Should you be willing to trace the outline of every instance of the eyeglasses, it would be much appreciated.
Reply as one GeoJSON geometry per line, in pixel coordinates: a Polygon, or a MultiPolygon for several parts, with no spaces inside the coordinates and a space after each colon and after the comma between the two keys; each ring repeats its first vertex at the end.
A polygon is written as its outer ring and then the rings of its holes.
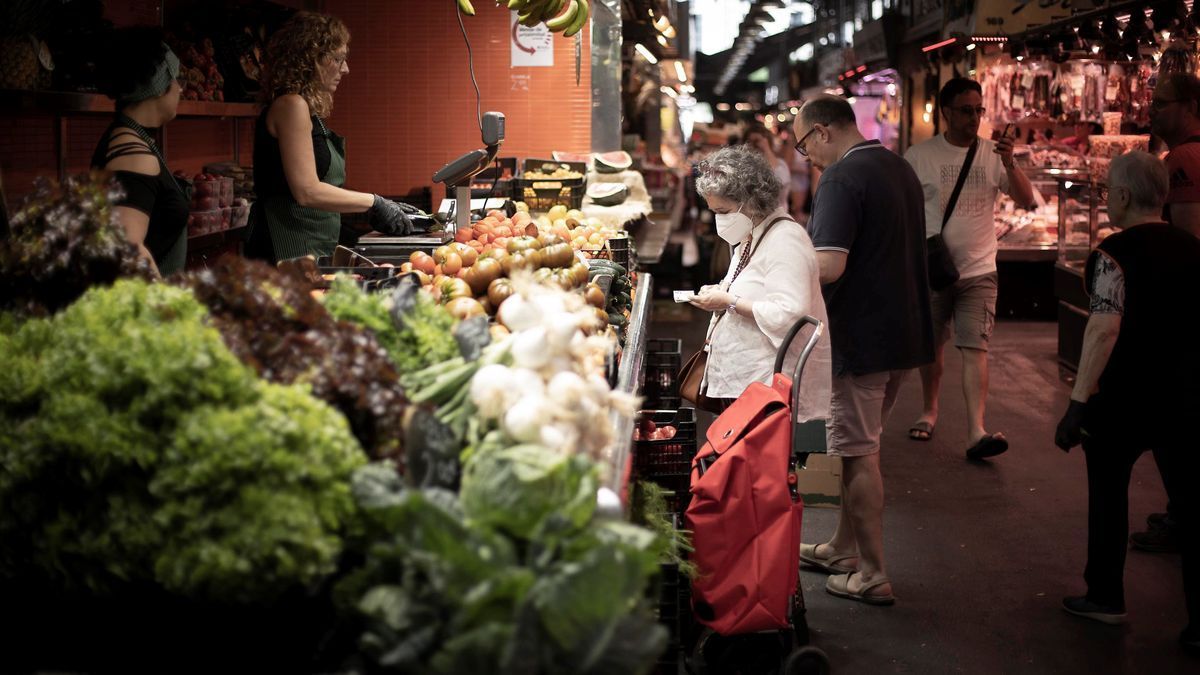
{"type": "Polygon", "coordinates": [[[949,107],[952,110],[962,115],[967,116],[976,115],[983,118],[987,110],[982,106],[975,106],[963,105],[965,106],[949,107]]]}
{"type": "Polygon", "coordinates": [[[808,152],[805,145],[807,139],[816,129],[815,125],[795,143],[794,147],[797,153],[804,157],[808,157],[808,152]]]}
{"type": "Polygon", "coordinates": [[[348,59],[348,54],[340,55],[332,54],[328,57],[334,66],[340,67],[346,63],[348,59]]]}

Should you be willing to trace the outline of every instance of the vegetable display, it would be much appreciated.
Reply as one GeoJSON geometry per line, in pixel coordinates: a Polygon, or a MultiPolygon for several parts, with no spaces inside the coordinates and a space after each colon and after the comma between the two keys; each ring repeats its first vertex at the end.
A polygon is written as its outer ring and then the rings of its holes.
{"type": "Polygon", "coordinates": [[[116,594],[126,585],[152,582],[183,596],[231,602],[267,602],[292,587],[312,585],[333,571],[354,516],[348,476],[366,460],[341,414],[309,395],[307,386],[280,386],[258,380],[228,349],[189,290],[123,279],[109,288],[96,288],[52,318],[5,323],[0,340],[0,467],[0,576],[50,579],[61,587],[116,594]]]}
{"type": "Polygon", "coordinates": [[[286,384],[301,383],[310,386],[314,396],[342,411],[363,448],[374,458],[389,458],[401,465],[404,414],[407,406],[395,367],[374,334],[350,323],[336,321],[310,293],[305,282],[279,272],[262,263],[237,257],[224,257],[213,268],[188,274],[181,282],[193,290],[197,299],[207,307],[228,348],[267,381],[286,384]]]}
{"type": "Polygon", "coordinates": [[[71,177],[62,184],[39,178],[34,192],[26,197],[20,209],[11,219],[9,237],[0,238],[0,311],[8,310],[31,316],[44,316],[58,311],[77,299],[91,286],[110,284],[118,278],[128,276],[150,276],[146,262],[139,261],[136,248],[127,241],[124,229],[113,220],[112,206],[121,190],[102,173],[93,174],[71,177]]]}

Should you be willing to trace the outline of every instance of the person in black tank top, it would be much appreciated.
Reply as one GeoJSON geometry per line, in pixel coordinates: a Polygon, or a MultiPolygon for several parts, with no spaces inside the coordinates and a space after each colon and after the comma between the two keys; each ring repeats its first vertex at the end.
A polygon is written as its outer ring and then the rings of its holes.
{"type": "Polygon", "coordinates": [[[151,134],[151,129],[160,127],[175,117],[181,90],[176,78],[179,72],[179,59],[162,41],[160,31],[152,28],[132,28],[116,31],[111,45],[104,51],[101,67],[104,74],[106,94],[116,102],[116,116],[99,140],[91,161],[92,168],[110,170],[124,193],[113,212],[142,256],[152,261],[158,273],[165,277],[185,267],[189,200],[186,190],[172,175],[151,134]]]}
{"type": "Polygon", "coordinates": [[[318,257],[330,255],[338,242],[342,213],[366,213],[372,228],[383,233],[405,235],[414,231],[410,217],[417,209],[376,195],[344,189],[346,160],[344,139],[329,130],[324,121],[332,109],[333,96],[342,76],[349,72],[347,59],[350,35],[344,23],[333,16],[303,11],[293,16],[273,35],[267,49],[262,83],[263,111],[256,126],[254,149],[254,175],[257,198],[246,253],[250,257],[274,261],[309,255],[318,257]]]}
{"type": "Polygon", "coordinates": [[[1108,211],[1112,224],[1122,230],[1102,241],[1088,260],[1086,279],[1090,311],[1078,373],[1067,412],[1057,428],[1055,441],[1064,451],[1082,442],[1087,465],[1089,499],[1086,595],[1064,598],[1063,607],[1067,612],[1113,625],[1125,621],[1123,576],[1128,532],[1128,490],[1133,466],[1146,449],[1154,450],[1177,523],[1182,560],[1184,594],[1191,623],[1179,639],[1185,647],[1200,650],[1200,499],[1193,483],[1200,474],[1200,461],[1191,420],[1200,404],[1200,352],[1194,345],[1200,322],[1200,239],[1162,221],[1159,216],[1168,191],[1168,171],[1161,161],[1145,152],[1130,152],[1113,160],[1108,179],[1108,211]]]}

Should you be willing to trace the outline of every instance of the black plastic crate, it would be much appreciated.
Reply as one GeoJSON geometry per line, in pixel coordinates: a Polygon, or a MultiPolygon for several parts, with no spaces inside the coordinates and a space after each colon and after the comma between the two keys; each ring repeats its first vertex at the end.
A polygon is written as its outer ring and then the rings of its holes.
{"type": "Polygon", "coordinates": [[[657,661],[654,673],[664,675],[677,675],[682,655],[682,639],[684,628],[690,620],[690,593],[687,580],[683,578],[676,564],[660,564],[660,572],[658,580],[658,603],[657,608],[658,622],[668,630],[668,645],[657,661]]]}
{"type": "Polygon", "coordinates": [[[646,406],[661,409],[677,409],[680,404],[679,383],[678,379],[682,363],[682,355],[679,350],[679,340],[666,340],[653,346],[664,348],[662,351],[651,351],[648,345],[643,374],[642,393],[646,406]]]}
{"type": "Polygon", "coordinates": [[[638,420],[649,418],[658,426],[674,426],[677,430],[674,438],[662,440],[634,440],[634,472],[637,477],[657,484],[668,492],[665,496],[669,510],[679,518],[690,500],[690,486],[691,462],[696,452],[696,429],[695,410],[691,408],[683,408],[676,410],[642,410],[638,420]]]}
{"type": "Polygon", "coordinates": [[[586,191],[587,164],[582,162],[559,162],[552,159],[528,158],[522,163],[521,172],[514,176],[512,183],[512,200],[517,201],[524,201],[531,211],[544,212],[559,204],[575,209],[581,208],[586,191]],[[525,177],[526,171],[540,171],[550,175],[556,168],[564,168],[579,174],[579,178],[556,178],[534,179],[525,177]]]}
{"type": "Polygon", "coordinates": [[[489,196],[496,197],[508,197],[513,193],[512,180],[518,177],[518,159],[514,157],[495,158],[493,163],[471,179],[471,199],[482,199],[489,196]],[[506,171],[508,176],[504,177],[506,171]]]}

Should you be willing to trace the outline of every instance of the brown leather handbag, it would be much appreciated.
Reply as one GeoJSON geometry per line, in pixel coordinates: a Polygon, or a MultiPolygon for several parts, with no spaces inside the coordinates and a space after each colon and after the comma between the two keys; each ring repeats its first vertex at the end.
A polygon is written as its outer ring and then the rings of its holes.
{"type": "MultiPolygon", "coordinates": [[[[707,335],[703,346],[682,365],[678,375],[679,389],[681,398],[694,404],[696,408],[710,412],[719,413],[724,409],[720,399],[709,398],[702,390],[709,355],[707,350],[714,332],[724,314],[720,314],[713,324],[707,335]]],[[[727,288],[731,286],[738,276],[748,263],[750,258],[757,249],[757,245],[745,248],[727,288]]],[[[791,220],[788,218],[778,218],[767,225],[760,237],[758,244],[764,239],[769,230],[782,220],[791,220]]]]}

